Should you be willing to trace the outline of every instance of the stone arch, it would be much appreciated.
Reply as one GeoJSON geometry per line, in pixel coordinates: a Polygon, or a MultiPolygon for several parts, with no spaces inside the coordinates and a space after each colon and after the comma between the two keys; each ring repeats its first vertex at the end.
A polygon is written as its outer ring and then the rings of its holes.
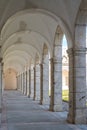
{"type": "Polygon", "coordinates": [[[34,54],[31,53],[32,47],[33,46],[29,47],[31,46],[24,44],[23,43],[20,49],[20,45],[19,44],[17,45],[13,46],[15,45],[10,46],[8,49],[7,48],[3,55],[5,56],[10,52],[15,51],[13,50],[22,51],[26,53],[31,56],[33,63],[34,65],[35,56],[35,52],[32,53],[34,54]],[[29,50],[30,50],[30,51],[29,52],[29,50]]]}
{"type": "Polygon", "coordinates": [[[30,58],[31,60],[31,56],[25,52],[18,50],[13,50],[15,51],[10,51],[8,54],[4,55],[3,56],[3,60],[5,60],[7,58],[12,56],[13,55],[17,55],[24,58],[26,61],[27,62],[30,58]]]}
{"type": "Polygon", "coordinates": [[[35,32],[31,31],[33,32],[29,32],[28,30],[25,31],[17,32],[13,34],[4,42],[2,46],[2,51],[1,49],[2,53],[3,56],[3,53],[6,49],[7,48],[11,46],[12,45],[19,44],[23,44],[24,43],[31,46],[36,49],[39,55],[43,54],[42,53],[41,51],[43,46],[43,42],[47,40],[43,39],[45,38],[43,37],[39,34],[35,32]],[[37,43],[38,45],[40,47],[37,47],[37,43]]]}
{"type": "MultiPolygon", "coordinates": [[[[72,46],[72,38],[70,34],[70,32],[68,28],[68,26],[66,29],[66,24],[58,17],[52,13],[48,11],[41,9],[27,9],[29,10],[25,10],[18,12],[14,15],[9,18],[5,24],[2,29],[1,36],[2,42],[3,40],[3,36],[5,36],[5,33],[7,29],[7,26],[8,28],[10,24],[11,26],[11,22],[12,22],[18,17],[22,15],[25,15],[26,13],[29,14],[40,14],[41,16],[41,14],[51,18],[54,19],[55,27],[55,29],[53,30],[55,30],[58,24],[59,22],[59,24],[62,28],[63,29],[65,34],[66,34],[67,40],[68,38],[69,48],[73,47],[72,46]]],[[[51,42],[52,42],[53,45],[53,40],[52,38],[49,42],[49,40],[47,40],[49,44],[51,42]]],[[[46,37],[46,35],[44,36],[43,33],[40,32],[40,34],[46,38],[44,39],[48,39],[46,37]]],[[[44,34],[47,32],[52,32],[48,29],[44,34]]],[[[51,21],[50,19],[49,23],[51,21]]],[[[45,21],[44,25],[46,23],[45,21]]],[[[38,30],[37,32],[39,33],[38,30]]],[[[43,19],[42,21],[44,21],[43,19]]],[[[46,26],[47,28],[47,25],[46,26]]],[[[55,34],[55,31],[54,32],[55,34]]]]}

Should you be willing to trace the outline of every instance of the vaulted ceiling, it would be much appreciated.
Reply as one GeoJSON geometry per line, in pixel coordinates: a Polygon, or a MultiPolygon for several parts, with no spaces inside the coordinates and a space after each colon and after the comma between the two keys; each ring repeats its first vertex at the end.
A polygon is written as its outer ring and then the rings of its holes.
{"type": "MultiPolygon", "coordinates": [[[[51,58],[52,56],[53,46],[55,35],[58,25],[62,27],[61,28],[63,32],[66,36],[68,43],[68,47],[71,47],[72,45],[73,38],[74,34],[74,29],[75,23],[80,5],[81,4],[81,0],[0,0],[0,33],[1,31],[0,39],[1,51],[1,55],[3,58],[4,66],[4,70],[8,69],[9,68],[13,68],[19,72],[23,71],[23,70],[26,65],[35,64],[36,54],[39,58],[39,62],[43,61],[42,60],[43,48],[44,44],[46,44],[48,48],[50,56],[51,58]]],[[[87,5],[87,4],[86,0],[83,1],[84,5],[87,5]]],[[[83,4],[82,3],[81,8],[83,8],[83,4]]]]}

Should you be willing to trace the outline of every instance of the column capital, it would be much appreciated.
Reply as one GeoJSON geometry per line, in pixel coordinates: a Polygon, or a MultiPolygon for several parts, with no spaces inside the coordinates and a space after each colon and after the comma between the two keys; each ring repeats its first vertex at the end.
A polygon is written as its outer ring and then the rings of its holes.
{"type": "Polygon", "coordinates": [[[86,55],[87,48],[77,48],[79,49],[73,48],[71,48],[67,50],[67,52],[69,56],[72,55],[84,55],[85,54],[86,55]]]}

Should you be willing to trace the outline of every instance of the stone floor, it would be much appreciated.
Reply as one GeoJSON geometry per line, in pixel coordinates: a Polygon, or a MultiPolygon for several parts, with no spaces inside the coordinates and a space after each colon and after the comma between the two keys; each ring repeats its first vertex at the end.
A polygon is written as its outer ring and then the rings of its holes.
{"type": "Polygon", "coordinates": [[[69,124],[66,122],[67,112],[50,112],[46,106],[40,105],[39,104],[37,101],[33,101],[33,100],[28,98],[22,94],[18,91],[5,91],[3,95],[3,109],[1,118],[2,118],[1,126],[0,130],[87,130],[87,126],[85,125],[75,125],[69,124]]]}

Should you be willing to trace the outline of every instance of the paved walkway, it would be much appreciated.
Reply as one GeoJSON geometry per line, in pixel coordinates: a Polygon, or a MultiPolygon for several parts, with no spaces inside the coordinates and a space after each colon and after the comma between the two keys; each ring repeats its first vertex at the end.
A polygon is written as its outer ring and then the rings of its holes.
{"type": "Polygon", "coordinates": [[[46,107],[42,105],[39,105],[37,101],[33,101],[33,100],[28,98],[19,92],[17,91],[5,91],[3,95],[3,107],[2,118],[2,122],[0,130],[87,130],[87,126],[85,125],[73,125],[69,124],[66,122],[67,112],[52,112],[48,111],[46,107]]]}

